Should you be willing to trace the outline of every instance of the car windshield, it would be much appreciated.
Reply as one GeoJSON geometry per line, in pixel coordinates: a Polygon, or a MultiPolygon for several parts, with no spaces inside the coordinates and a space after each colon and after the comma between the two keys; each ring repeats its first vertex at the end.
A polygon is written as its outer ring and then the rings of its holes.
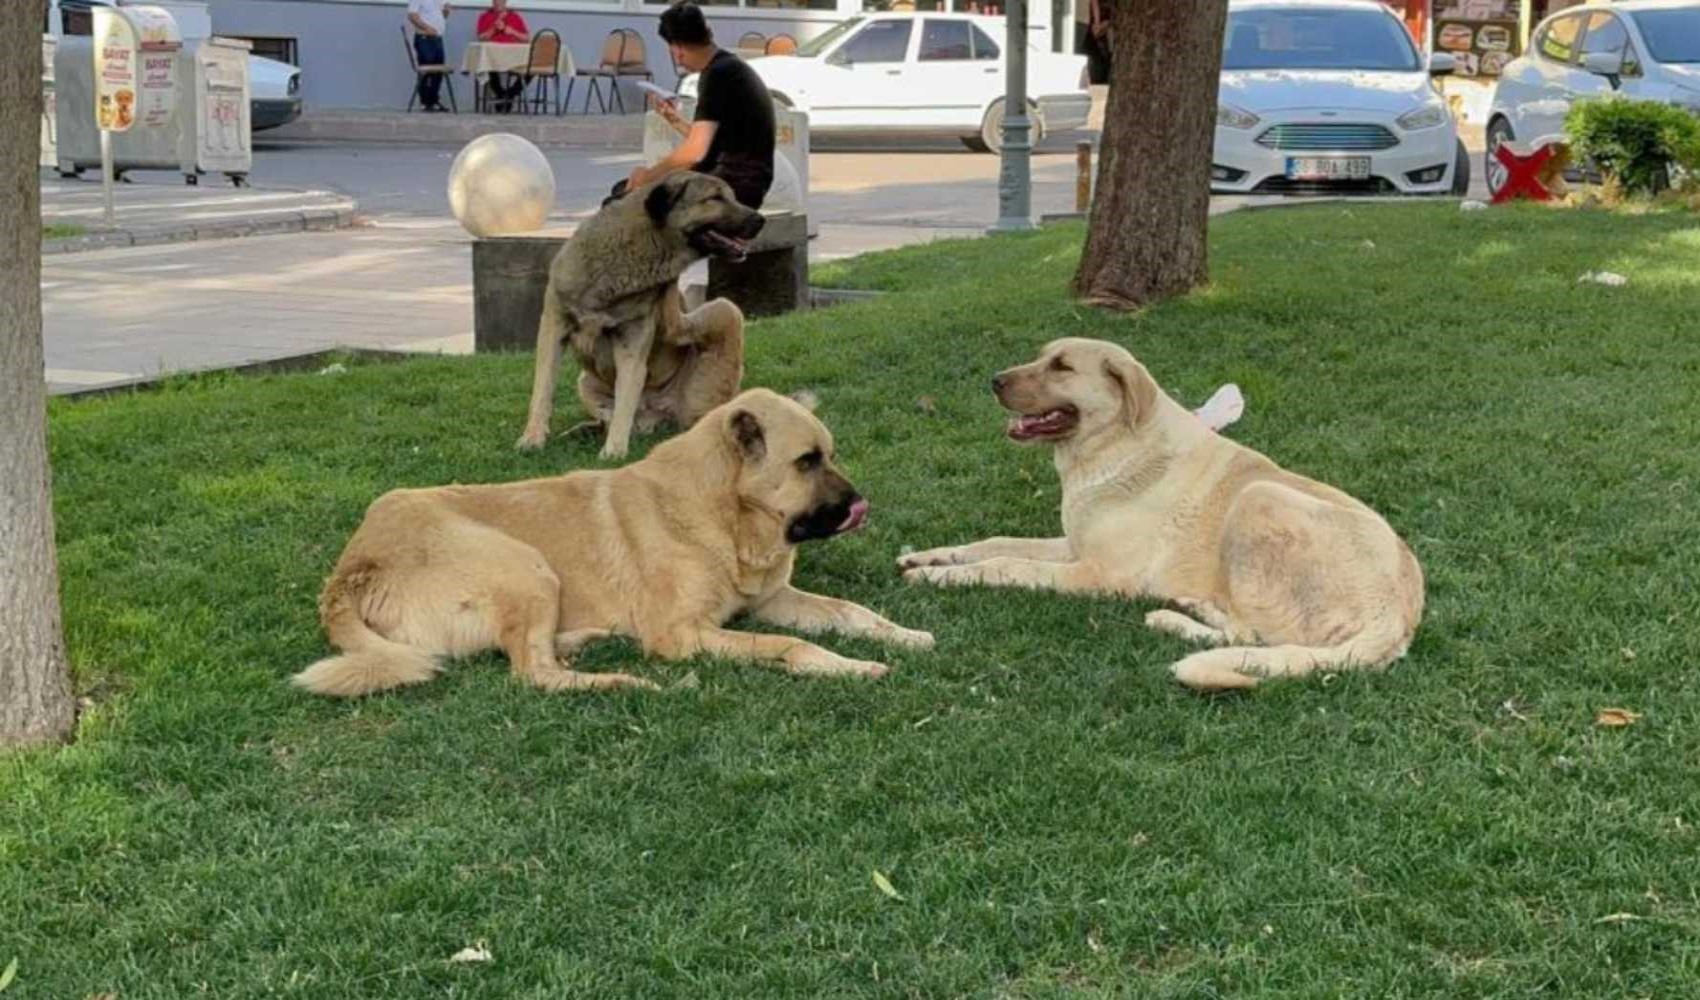
{"type": "Polygon", "coordinates": [[[1662,63],[1700,63],[1700,7],[1636,11],[1631,14],[1638,26],[1653,60],[1662,63]]]}
{"type": "Polygon", "coordinates": [[[1332,8],[1309,8],[1292,10],[1254,9],[1230,13],[1223,51],[1223,70],[1268,70],[1273,69],[1415,71],[1419,69],[1418,55],[1407,30],[1397,19],[1379,11],[1332,8]]]}
{"type": "Polygon", "coordinates": [[[826,32],[803,44],[798,48],[796,55],[802,57],[816,57],[834,44],[846,34],[862,23],[863,18],[852,18],[835,25],[826,32]]]}

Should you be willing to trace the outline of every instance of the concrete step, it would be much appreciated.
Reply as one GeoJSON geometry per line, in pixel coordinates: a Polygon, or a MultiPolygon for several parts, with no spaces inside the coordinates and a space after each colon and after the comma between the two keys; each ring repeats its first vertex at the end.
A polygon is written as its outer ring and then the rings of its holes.
{"type": "Polygon", "coordinates": [[[311,141],[362,143],[394,143],[459,146],[481,135],[502,132],[518,135],[541,147],[636,150],[642,147],[643,115],[543,115],[400,112],[383,109],[311,109],[294,123],[255,134],[255,143],[311,141]]]}

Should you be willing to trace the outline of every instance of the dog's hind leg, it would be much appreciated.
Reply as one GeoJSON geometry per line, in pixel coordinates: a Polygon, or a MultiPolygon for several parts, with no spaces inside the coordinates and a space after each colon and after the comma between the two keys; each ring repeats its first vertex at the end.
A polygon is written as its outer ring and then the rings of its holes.
{"type": "Polygon", "coordinates": [[[691,330],[697,352],[679,385],[676,410],[681,428],[687,429],[709,411],[733,398],[739,391],[744,370],[744,315],[735,304],[725,299],[717,299],[707,303],[683,317],[683,323],[691,330]]]}
{"type": "Polygon", "coordinates": [[[516,446],[522,449],[538,449],[546,444],[563,343],[568,331],[552,290],[547,290],[544,295],[535,350],[535,368],[533,389],[525,428],[516,446]]]}
{"type": "Polygon", "coordinates": [[[626,688],[657,688],[655,684],[630,675],[614,673],[587,673],[570,670],[561,661],[587,644],[610,634],[604,629],[582,629],[558,633],[560,589],[559,578],[530,546],[523,546],[531,552],[531,563],[509,564],[493,597],[500,633],[499,642],[509,658],[514,675],[527,684],[550,691],[626,688]]]}
{"type": "Polygon", "coordinates": [[[1205,644],[1220,645],[1228,641],[1228,636],[1221,630],[1207,626],[1177,611],[1166,609],[1160,609],[1148,613],[1144,620],[1147,627],[1176,636],[1186,641],[1205,644]]]}
{"type": "Polygon", "coordinates": [[[648,374],[648,360],[656,334],[656,319],[652,314],[630,324],[614,333],[615,340],[612,347],[615,366],[615,380],[613,406],[608,422],[608,433],[600,456],[605,459],[617,459],[625,457],[648,374]]]}

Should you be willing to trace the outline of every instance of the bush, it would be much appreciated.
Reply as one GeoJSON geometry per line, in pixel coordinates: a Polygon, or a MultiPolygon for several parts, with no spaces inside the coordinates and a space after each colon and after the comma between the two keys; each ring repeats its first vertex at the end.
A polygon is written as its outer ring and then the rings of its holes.
{"type": "Polygon", "coordinates": [[[1681,108],[1656,101],[1624,99],[1616,96],[1577,102],[1566,116],[1565,130],[1578,157],[1593,164],[1604,174],[1609,184],[1614,182],[1629,194],[1651,194],[1668,187],[1672,164],[1691,175],[1700,168],[1700,118],[1681,108]]]}

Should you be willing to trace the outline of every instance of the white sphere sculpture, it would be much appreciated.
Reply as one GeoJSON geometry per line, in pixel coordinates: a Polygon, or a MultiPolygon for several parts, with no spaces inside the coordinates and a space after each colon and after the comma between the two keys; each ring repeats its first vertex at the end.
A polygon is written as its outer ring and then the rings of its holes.
{"type": "Polygon", "coordinates": [[[496,133],[480,137],[468,143],[456,157],[449,173],[448,194],[451,210],[463,228],[476,237],[533,232],[543,227],[555,198],[555,180],[548,160],[534,144],[514,134],[496,133]]]}

